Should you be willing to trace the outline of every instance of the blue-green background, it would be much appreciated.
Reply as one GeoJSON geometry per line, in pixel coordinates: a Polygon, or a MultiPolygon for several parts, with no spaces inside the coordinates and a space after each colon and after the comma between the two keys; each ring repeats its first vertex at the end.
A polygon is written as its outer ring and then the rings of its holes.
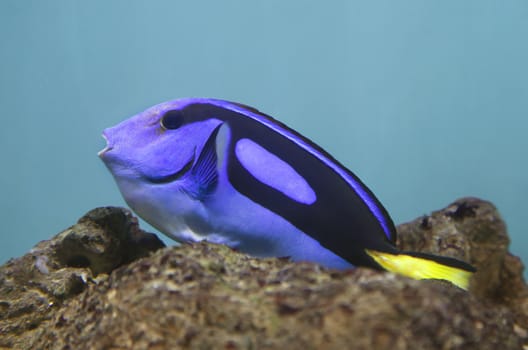
{"type": "Polygon", "coordinates": [[[37,241],[46,239],[71,224],[92,207],[124,204],[112,178],[95,153],[105,145],[100,131],[158,102],[184,96],[215,97],[247,103],[277,118],[317,142],[364,180],[389,210],[397,224],[442,207],[461,196],[478,196],[496,203],[507,222],[512,240],[511,250],[528,262],[528,241],[525,224],[528,193],[528,139],[528,1],[242,1],[80,1],[0,0],[0,145],[2,152],[0,178],[1,262],[28,251],[37,241]]]}

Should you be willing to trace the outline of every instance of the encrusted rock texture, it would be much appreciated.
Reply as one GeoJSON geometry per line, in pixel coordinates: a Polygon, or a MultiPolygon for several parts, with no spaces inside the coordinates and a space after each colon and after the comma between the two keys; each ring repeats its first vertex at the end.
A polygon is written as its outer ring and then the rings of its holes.
{"type": "Polygon", "coordinates": [[[167,248],[155,235],[140,230],[135,217],[127,209],[111,207],[93,209],[74,225],[47,241],[40,242],[26,255],[9,261],[0,268],[0,349],[347,349],[528,349],[528,290],[522,276],[523,266],[520,260],[508,252],[509,240],[505,224],[493,204],[474,198],[463,198],[438,211],[398,227],[400,248],[456,257],[471,263],[478,269],[467,292],[446,282],[434,280],[417,281],[389,273],[360,268],[347,271],[328,270],[311,263],[293,263],[285,259],[255,259],[222,246],[206,243],[167,248]]]}

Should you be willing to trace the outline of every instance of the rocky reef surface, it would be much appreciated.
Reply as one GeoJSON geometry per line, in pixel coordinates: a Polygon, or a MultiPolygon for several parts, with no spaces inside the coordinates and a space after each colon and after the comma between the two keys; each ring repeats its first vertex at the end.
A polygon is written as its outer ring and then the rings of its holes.
{"type": "Polygon", "coordinates": [[[383,349],[528,349],[528,289],[522,277],[523,266],[520,260],[508,252],[509,239],[504,223],[493,204],[474,198],[463,198],[438,211],[397,227],[401,249],[428,252],[465,259],[478,269],[467,292],[443,281],[429,280],[418,281],[388,273],[362,268],[346,271],[327,270],[315,264],[290,262],[286,259],[255,259],[222,246],[207,243],[167,247],[154,235],[141,230],[129,210],[114,207],[98,208],[89,212],[74,225],[47,241],[40,242],[26,255],[9,261],[0,268],[0,349],[383,349]]]}

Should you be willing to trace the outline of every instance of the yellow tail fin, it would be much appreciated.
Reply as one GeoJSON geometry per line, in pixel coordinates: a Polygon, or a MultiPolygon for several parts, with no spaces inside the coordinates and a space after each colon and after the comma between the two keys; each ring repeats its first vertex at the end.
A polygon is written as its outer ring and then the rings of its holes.
{"type": "MultiPolygon", "coordinates": [[[[367,254],[373,258],[379,265],[388,271],[416,279],[439,279],[446,280],[454,284],[463,289],[467,290],[469,283],[469,279],[474,271],[470,265],[467,269],[460,267],[449,266],[433,260],[434,256],[429,257],[425,254],[421,256],[408,255],[404,253],[400,254],[393,254],[371,250],[366,250],[367,254]]],[[[445,260],[448,258],[440,258],[445,260]]],[[[459,262],[454,259],[453,261],[459,262]]],[[[459,264],[465,264],[461,262],[459,264]]]]}

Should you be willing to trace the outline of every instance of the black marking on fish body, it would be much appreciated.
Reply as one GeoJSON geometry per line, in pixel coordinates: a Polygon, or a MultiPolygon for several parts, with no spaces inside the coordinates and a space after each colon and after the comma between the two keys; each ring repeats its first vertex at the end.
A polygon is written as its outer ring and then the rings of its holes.
{"type": "Polygon", "coordinates": [[[149,182],[156,184],[165,184],[173,182],[180,179],[187,173],[191,170],[193,164],[195,159],[195,155],[193,152],[193,154],[187,162],[182,168],[175,172],[171,174],[157,177],[154,177],[150,176],[146,178],[149,182]]]}
{"type": "Polygon", "coordinates": [[[269,152],[281,155],[283,159],[300,172],[316,193],[317,199],[313,204],[308,206],[291,199],[274,189],[265,186],[248,173],[236,157],[231,157],[228,169],[230,181],[237,190],[259,204],[271,210],[287,220],[302,231],[311,236],[324,246],[345,259],[356,265],[372,265],[369,257],[364,254],[364,248],[376,249],[394,252],[394,247],[387,239],[378,222],[360,197],[355,194],[344,180],[314,157],[308,155],[299,147],[287,139],[265,127],[252,125],[251,120],[243,119],[232,132],[233,141],[246,136],[258,143],[265,143],[269,152]]]}
{"type": "Polygon", "coordinates": [[[396,231],[393,223],[386,211],[372,193],[357,177],[319,147],[289,128],[270,117],[259,112],[261,116],[291,133],[326,157],[331,162],[342,168],[362,187],[384,216],[384,220],[389,224],[390,240],[386,236],[382,226],[363,199],[355,192],[343,177],[315,156],[285,136],[262,123],[241,113],[208,103],[193,103],[183,108],[183,114],[194,122],[214,118],[228,123],[231,130],[231,139],[228,146],[227,161],[228,178],[233,187],[243,195],[280,216],[308,235],[317,240],[323,246],[355,265],[363,265],[380,268],[364,250],[368,249],[394,253],[398,252],[394,245],[396,231]],[[296,201],[277,190],[257,180],[240,162],[235,154],[235,145],[241,138],[248,138],[272,153],[278,155],[304,177],[316,194],[317,199],[311,206],[296,201]]]}

